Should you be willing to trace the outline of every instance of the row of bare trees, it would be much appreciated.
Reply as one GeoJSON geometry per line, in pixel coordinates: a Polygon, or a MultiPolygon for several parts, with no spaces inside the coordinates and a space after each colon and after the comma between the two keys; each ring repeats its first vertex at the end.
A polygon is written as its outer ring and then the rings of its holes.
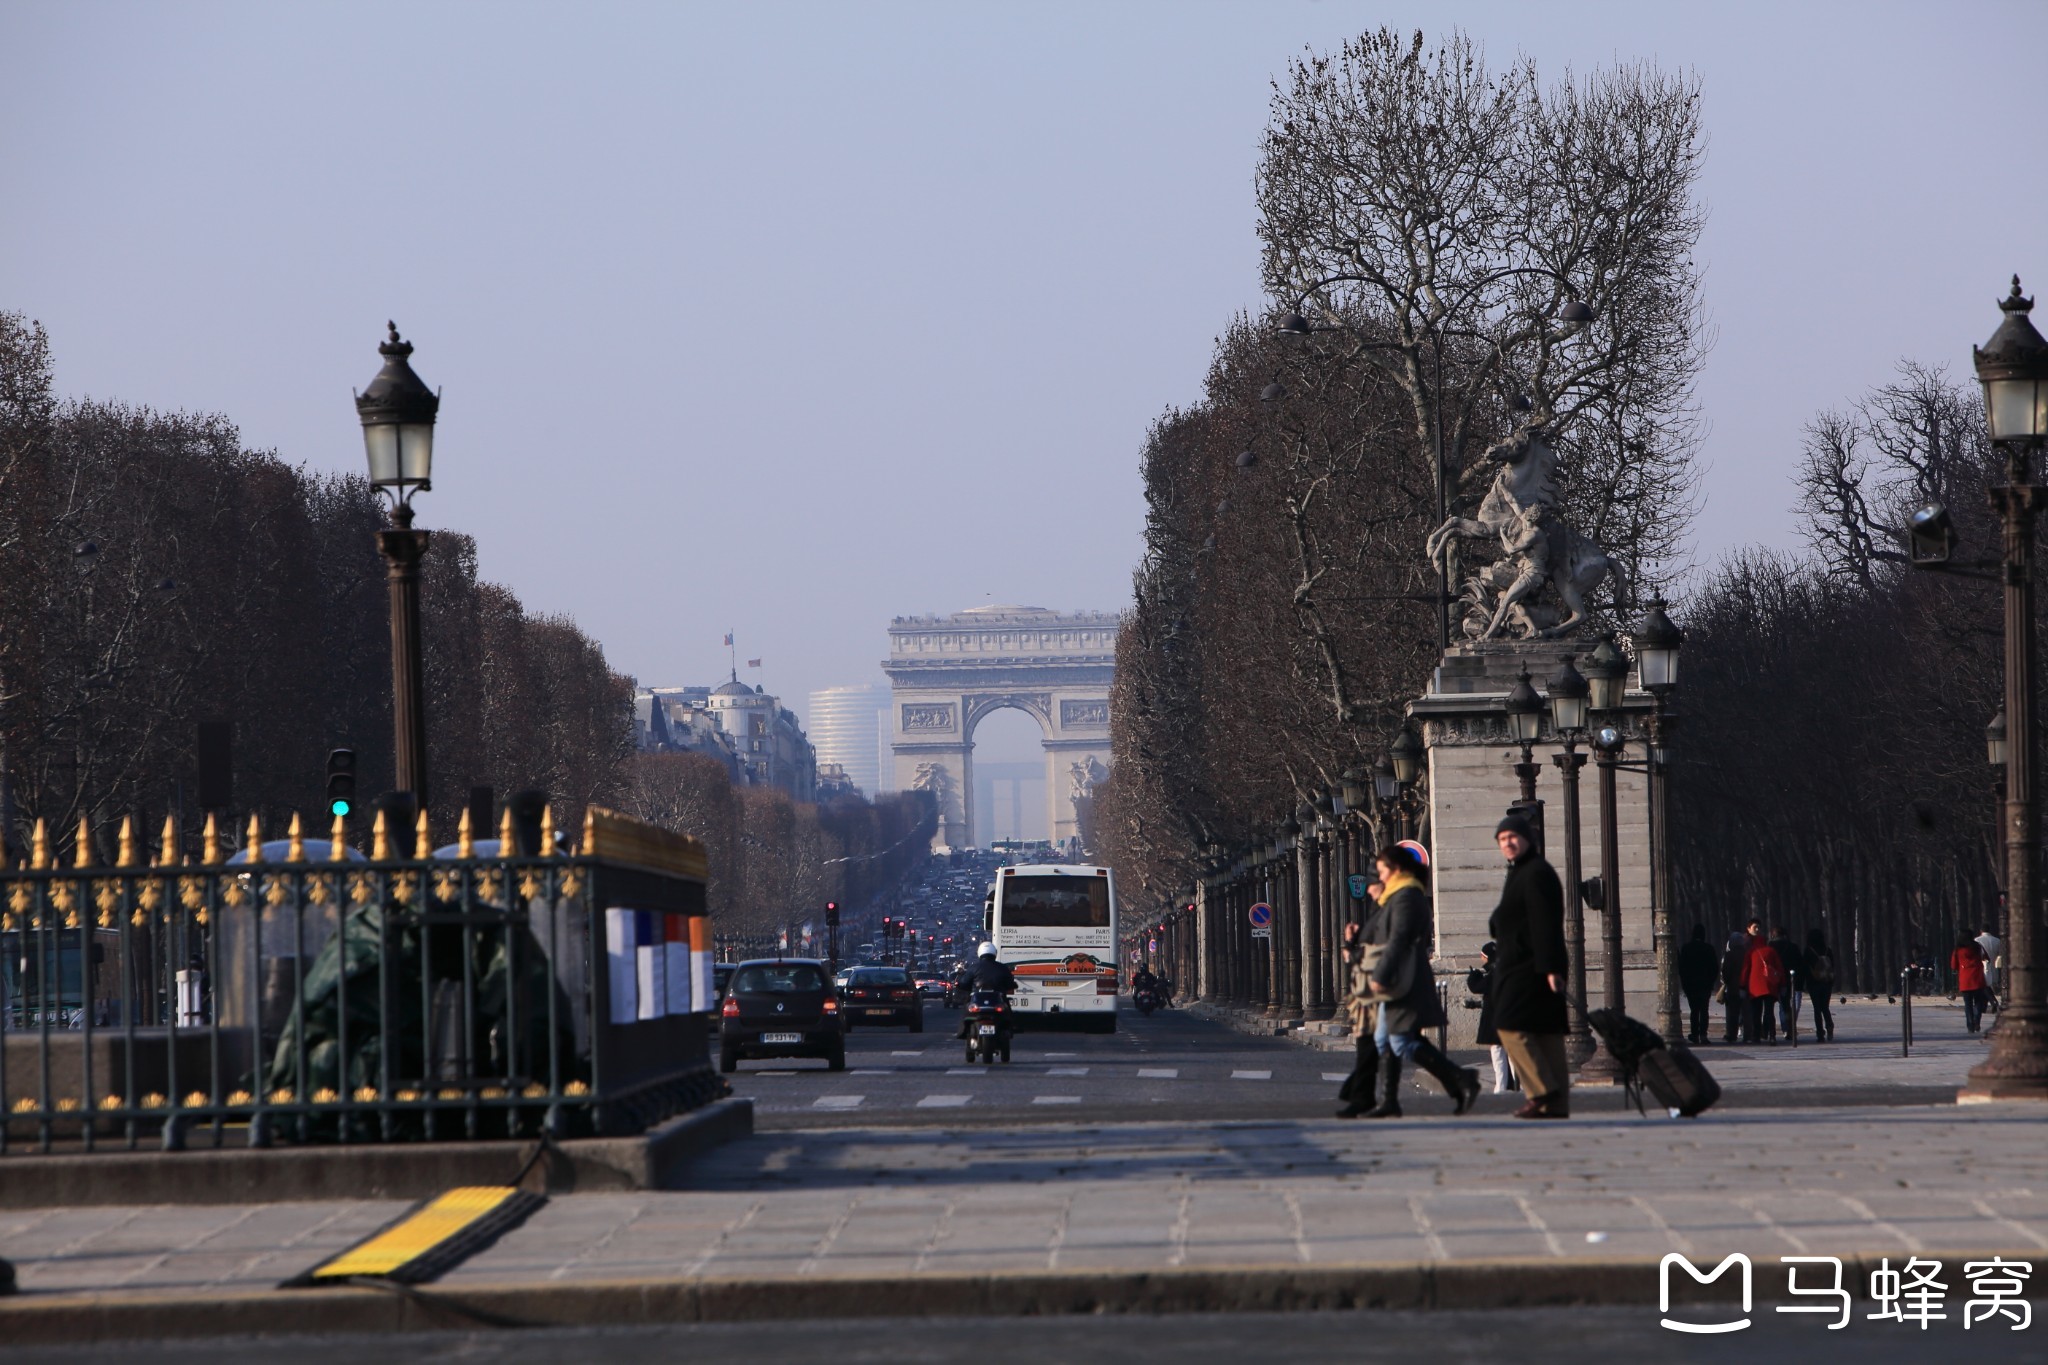
{"type": "MultiPolygon", "coordinates": [[[[58,398],[45,330],[20,316],[0,312],[0,810],[10,862],[36,819],[67,839],[83,813],[101,831],[131,813],[153,830],[166,812],[197,814],[195,729],[205,719],[232,724],[234,805],[276,831],[291,814],[321,808],[326,753],[344,745],[359,753],[358,795],[366,799],[391,786],[389,616],[383,564],[374,540],[384,514],[363,478],[322,476],[245,446],[226,419],[58,398]]],[[[792,908],[864,899],[923,855],[912,833],[923,809],[915,800],[797,805],[775,791],[733,788],[722,766],[700,757],[636,755],[631,720],[633,681],[610,668],[599,645],[567,618],[529,613],[507,588],[479,580],[473,539],[436,529],[424,564],[422,596],[434,829],[449,836],[471,786],[543,790],[555,804],[558,827],[573,828],[587,803],[625,808],[707,839],[713,856],[715,907],[766,926],[792,908]]]]}
{"type": "MultiPolygon", "coordinates": [[[[1424,544],[1446,515],[1471,514],[1512,446],[1539,428],[1562,455],[1560,512],[1625,566],[1625,587],[1592,604],[1599,618],[1633,617],[1637,598],[1659,584],[1690,515],[1696,426],[1691,389],[1704,342],[1693,249],[1701,222],[1694,192],[1702,148],[1694,80],[1631,64],[1545,82],[1526,58],[1496,72],[1462,33],[1439,42],[1383,30],[1294,62],[1277,82],[1256,180],[1267,310],[1236,319],[1218,341],[1202,400],[1157,421],[1141,452],[1148,522],[1112,698],[1115,767],[1090,816],[1127,889],[1162,905],[1177,900],[1198,872],[1203,844],[1239,845],[1383,753],[1440,654],[1439,581],[1424,544]]],[[[1450,595],[1464,591],[1467,566],[1451,565],[1450,595]]]]}

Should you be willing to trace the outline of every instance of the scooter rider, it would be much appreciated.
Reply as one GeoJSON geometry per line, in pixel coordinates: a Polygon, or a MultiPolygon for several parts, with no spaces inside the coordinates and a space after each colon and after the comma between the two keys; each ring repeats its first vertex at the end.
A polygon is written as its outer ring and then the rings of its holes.
{"type": "MultiPolygon", "coordinates": [[[[1001,991],[1006,997],[1017,991],[1017,982],[1010,968],[998,960],[993,943],[985,942],[979,946],[976,963],[968,972],[963,987],[963,1000],[970,999],[975,991],[984,990],[1001,991]]],[[[964,1040],[967,1036],[968,1021],[964,1013],[957,1037],[964,1040]]]]}

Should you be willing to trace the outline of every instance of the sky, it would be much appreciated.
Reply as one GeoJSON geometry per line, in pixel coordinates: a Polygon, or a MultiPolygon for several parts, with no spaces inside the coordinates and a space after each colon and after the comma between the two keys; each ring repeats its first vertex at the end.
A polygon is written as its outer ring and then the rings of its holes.
{"type": "Polygon", "coordinates": [[[2048,284],[2048,186],[2032,126],[2048,5],[1985,0],[1900,4],[1299,3],[577,3],[234,4],[0,1],[0,304],[48,327],[63,394],[228,414],[249,443],[321,471],[363,467],[351,392],[372,378],[387,317],[417,345],[414,368],[443,393],[433,491],[419,499],[420,524],[474,533],[484,576],[511,586],[532,610],[570,614],[643,686],[720,680],[733,630],[742,674],[802,710],[810,689],[878,680],[890,617],[1006,602],[1085,610],[1125,605],[1143,528],[1136,454],[1156,417],[1198,399],[1214,340],[1236,311],[1261,307],[1251,179],[1273,79],[1291,57],[1378,26],[1467,29],[1497,65],[1524,51],[1550,76],[1636,58],[1696,71],[1705,85],[1704,292],[1715,336],[1698,388],[1707,427],[1696,563],[1749,543],[1795,546],[1790,475],[1804,422],[1885,380],[1904,356],[1967,372],[2012,272],[2048,284]]]}

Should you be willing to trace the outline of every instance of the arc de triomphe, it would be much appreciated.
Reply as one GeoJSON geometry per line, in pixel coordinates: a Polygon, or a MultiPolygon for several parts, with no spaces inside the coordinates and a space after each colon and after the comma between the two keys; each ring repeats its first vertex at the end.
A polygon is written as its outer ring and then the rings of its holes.
{"type": "Polygon", "coordinates": [[[890,656],[883,666],[892,686],[893,754],[897,789],[933,791],[939,808],[938,844],[962,848],[976,841],[972,757],[974,728],[991,712],[1011,707],[1035,717],[1042,731],[1047,780],[1048,826],[1056,842],[1078,836],[1075,801],[1107,776],[1110,755],[1109,698],[1119,617],[1112,613],[1061,613],[1040,608],[1004,605],[974,608],[948,616],[895,618],[890,627],[890,656]]]}

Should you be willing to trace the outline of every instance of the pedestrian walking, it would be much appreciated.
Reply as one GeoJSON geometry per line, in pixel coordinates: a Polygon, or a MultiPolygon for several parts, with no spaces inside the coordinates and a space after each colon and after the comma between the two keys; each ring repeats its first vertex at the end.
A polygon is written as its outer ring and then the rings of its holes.
{"type": "Polygon", "coordinates": [[[1983,952],[1985,961],[1985,1003],[1988,1010],[1996,1011],[2002,967],[2003,941],[1996,932],[1995,927],[1987,925],[1977,937],[1975,941],[1983,952]]]}
{"type": "Polygon", "coordinates": [[[1383,885],[1376,909],[1361,935],[1368,945],[1368,983],[1378,1006],[1374,1033],[1379,1045],[1380,1101],[1364,1118],[1401,1118],[1400,1087],[1404,1063],[1411,1062],[1429,1073],[1453,1100],[1456,1115],[1467,1112],[1482,1090],[1476,1070],[1458,1067],[1422,1034],[1424,1029],[1447,1023],[1429,962],[1434,936],[1430,898],[1423,883],[1428,871],[1412,850],[1396,844],[1374,854],[1383,885]]]}
{"type": "MultiPolygon", "coordinates": [[[[1339,1119],[1359,1118],[1378,1105],[1379,1056],[1376,1029],[1378,1007],[1365,963],[1365,943],[1360,922],[1353,920],[1346,922],[1343,932],[1343,950],[1347,971],[1346,1015],[1355,1044],[1355,1066],[1340,1088],[1339,1098],[1343,1105],[1335,1114],[1339,1119]]],[[[1368,901],[1376,901],[1384,885],[1376,878],[1367,887],[1368,901]]]]}
{"type": "Polygon", "coordinates": [[[1835,1031],[1830,1005],[1835,970],[1822,929],[1815,928],[1808,931],[1803,957],[1802,972],[1806,993],[1811,1004],[1816,1040],[1823,1042],[1834,1041],[1835,1031]]]}
{"type": "Polygon", "coordinates": [[[1569,1073],[1565,1043],[1567,1028],[1565,994],[1568,965],[1563,930],[1562,886],[1553,868],[1536,852],[1532,826],[1519,814],[1511,814],[1497,825],[1496,843],[1509,866],[1500,901],[1488,925],[1498,949],[1489,990],[1495,1029],[1529,1101],[1514,1116],[1526,1119],[1563,1119],[1569,1117],[1569,1073]]]}
{"type": "Polygon", "coordinates": [[[1749,926],[1750,946],[1744,965],[1744,985],[1748,1000],[1751,1042],[1775,1044],[1775,1008],[1784,985],[1786,973],[1781,959],[1764,936],[1761,921],[1752,921],[1749,926]]]}
{"type": "Polygon", "coordinates": [[[1958,935],[1958,941],[1951,954],[1950,965],[1955,974],[1958,991],[1964,1003],[1966,1031],[1974,1035],[1980,1031],[1986,977],[1983,951],[1974,938],[1965,931],[1958,935]]]}
{"type": "Polygon", "coordinates": [[[1800,977],[1799,968],[1804,955],[1788,936],[1782,925],[1773,925],[1770,931],[1769,945],[1777,955],[1786,976],[1777,998],[1778,1035],[1789,1038],[1793,1035],[1794,1004],[1803,986],[1800,977]]]}
{"type": "Polygon", "coordinates": [[[1749,935],[1739,929],[1731,933],[1720,960],[1721,992],[1725,1021],[1725,1043],[1734,1044],[1748,1037],[1747,991],[1744,982],[1744,970],[1750,945],[1749,935]]]}
{"type": "Polygon", "coordinates": [[[1467,973],[1467,990],[1480,999],[1480,1012],[1476,1033],[1476,1041],[1489,1049],[1493,1080],[1492,1091],[1495,1095],[1520,1090],[1505,1049],[1500,1043],[1497,1031],[1493,1023],[1490,985],[1497,945],[1489,940],[1481,946],[1482,965],[1467,973]]]}
{"type": "Polygon", "coordinates": [[[1689,1007],[1688,1041],[1695,1045],[1705,1045],[1708,1041],[1711,998],[1720,972],[1719,960],[1707,939],[1705,924],[1695,924],[1690,940],[1680,948],[1677,965],[1681,986],[1689,1007]]]}

